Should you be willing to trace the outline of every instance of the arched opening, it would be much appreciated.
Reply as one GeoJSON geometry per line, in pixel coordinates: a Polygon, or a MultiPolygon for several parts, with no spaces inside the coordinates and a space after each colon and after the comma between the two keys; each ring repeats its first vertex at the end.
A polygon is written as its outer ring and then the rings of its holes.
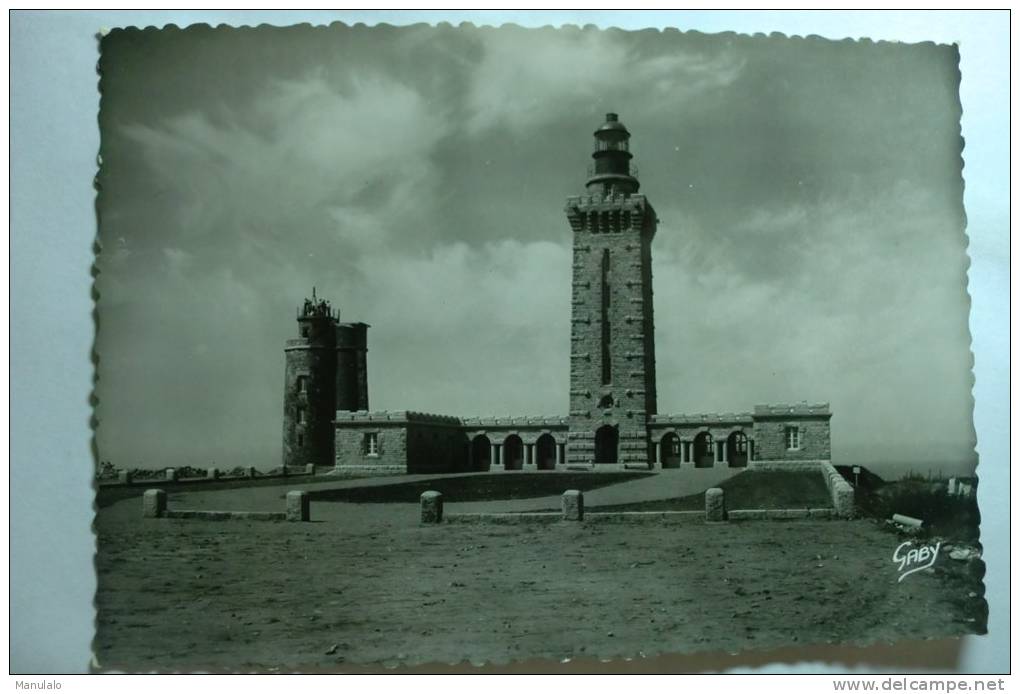
{"type": "Polygon", "coordinates": [[[701,432],[695,438],[693,444],[694,463],[695,467],[702,468],[714,467],[715,449],[713,438],[709,432],[701,432]]]}
{"type": "Polygon", "coordinates": [[[506,470],[519,470],[523,469],[524,448],[523,443],[520,437],[516,435],[510,435],[505,440],[503,446],[503,455],[504,465],[506,470]]]}
{"type": "Polygon", "coordinates": [[[606,425],[599,428],[595,434],[595,464],[616,464],[618,460],[618,432],[615,426],[606,425]]]}
{"type": "Polygon", "coordinates": [[[472,469],[478,471],[488,471],[491,466],[491,451],[492,451],[490,439],[486,435],[483,434],[475,436],[471,443],[471,457],[472,469]]]}
{"type": "Polygon", "coordinates": [[[536,467],[541,470],[554,470],[556,465],[556,443],[553,437],[549,434],[544,434],[537,439],[535,446],[536,467]]]}
{"type": "Polygon", "coordinates": [[[747,436],[742,432],[737,431],[730,434],[726,441],[727,451],[727,456],[730,467],[747,467],[748,463],[748,450],[749,446],[747,436]]]}
{"type": "Polygon", "coordinates": [[[662,437],[660,445],[662,468],[679,468],[681,464],[681,443],[679,438],[676,433],[669,432],[662,437]]]}

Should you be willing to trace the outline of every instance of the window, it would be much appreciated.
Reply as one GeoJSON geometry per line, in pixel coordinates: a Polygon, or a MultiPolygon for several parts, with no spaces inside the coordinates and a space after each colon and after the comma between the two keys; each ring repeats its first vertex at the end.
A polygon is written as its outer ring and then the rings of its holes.
{"type": "Polygon", "coordinates": [[[304,440],[303,435],[299,434],[298,433],[297,440],[297,446],[300,448],[304,446],[304,440]]]}
{"type": "Polygon", "coordinates": [[[744,454],[747,452],[748,440],[745,434],[738,432],[734,437],[734,452],[740,454],[744,454]]]}
{"type": "Polygon", "coordinates": [[[786,443],[787,450],[799,450],[801,441],[799,428],[794,426],[786,427],[785,431],[786,443]]]}
{"type": "Polygon", "coordinates": [[[607,385],[611,383],[611,353],[610,298],[611,294],[610,281],[610,254],[608,248],[603,250],[601,269],[602,290],[601,301],[601,342],[602,384],[607,385]]]}
{"type": "Polygon", "coordinates": [[[366,454],[370,456],[378,456],[379,452],[378,441],[378,433],[372,432],[365,434],[364,443],[364,449],[366,454]]]}
{"type": "Polygon", "coordinates": [[[307,388],[307,376],[298,376],[296,382],[297,392],[306,392],[307,388]]]}
{"type": "Polygon", "coordinates": [[[305,338],[308,338],[310,334],[310,328],[308,327],[302,327],[301,330],[301,336],[305,338]]]}
{"type": "Polygon", "coordinates": [[[296,419],[298,424],[304,423],[305,415],[304,408],[299,406],[296,410],[296,419]]]}

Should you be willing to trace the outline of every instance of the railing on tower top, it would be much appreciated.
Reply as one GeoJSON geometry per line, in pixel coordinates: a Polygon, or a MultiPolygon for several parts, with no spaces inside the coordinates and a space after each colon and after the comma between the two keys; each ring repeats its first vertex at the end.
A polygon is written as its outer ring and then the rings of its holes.
{"type": "MultiPolygon", "coordinates": [[[[631,164],[628,168],[628,175],[634,178],[639,178],[639,170],[637,166],[631,164]]],[[[593,177],[597,175],[595,169],[595,164],[589,164],[587,168],[587,175],[589,178],[593,177]]]]}

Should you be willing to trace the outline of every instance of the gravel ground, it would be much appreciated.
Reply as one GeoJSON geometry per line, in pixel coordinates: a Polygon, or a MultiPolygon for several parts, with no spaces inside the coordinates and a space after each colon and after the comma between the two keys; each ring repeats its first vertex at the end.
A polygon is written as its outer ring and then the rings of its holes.
{"type": "MultiPolygon", "coordinates": [[[[141,520],[139,499],[126,499],[99,510],[96,521],[98,575],[96,657],[102,670],[226,670],[239,671],[342,669],[362,664],[505,663],[526,658],[606,658],[674,652],[728,652],[842,642],[861,644],[944,637],[984,630],[980,583],[964,564],[941,556],[932,571],[916,573],[899,584],[892,554],[901,539],[870,521],[745,522],[707,525],[699,519],[681,523],[581,523],[419,526],[416,504],[312,503],[312,524],[237,521],[141,520]]],[[[286,487],[171,494],[171,506],[256,509],[282,503],[286,487]]]]}

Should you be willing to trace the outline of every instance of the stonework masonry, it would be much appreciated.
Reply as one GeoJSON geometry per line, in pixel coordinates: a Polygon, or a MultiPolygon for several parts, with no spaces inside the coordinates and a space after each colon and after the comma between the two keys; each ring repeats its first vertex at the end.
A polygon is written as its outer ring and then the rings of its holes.
{"type": "Polygon", "coordinates": [[[574,233],[570,371],[570,447],[567,461],[572,465],[645,466],[650,458],[650,443],[646,427],[648,415],[656,412],[654,336],[653,330],[650,244],[655,232],[655,212],[642,196],[626,196],[618,192],[605,197],[598,194],[568,199],[567,214],[574,233]]]}
{"type": "Polygon", "coordinates": [[[461,421],[453,417],[404,411],[394,412],[359,412],[337,412],[335,423],[335,465],[339,468],[369,472],[402,472],[415,473],[468,471],[466,439],[461,421]]]}
{"type": "Polygon", "coordinates": [[[313,289],[312,299],[306,299],[298,314],[299,337],[287,341],[285,348],[285,367],[283,437],[283,466],[325,465],[334,459],[335,433],[333,423],[336,411],[368,409],[367,368],[367,325],[363,323],[341,323],[328,302],[318,300],[313,289]]]}
{"type": "Polygon", "coordinates": [[[757,447],[759,458],[763,460],[830,460],[830,412],[827,404],[810,405],[806,404],[796,405],[764,405],[755,407],[754,416],[753,437],[757,447]]]}
{"type": "Polygon", "coordinates": [[[560,416],[455,417],[406,411],[368,412],[367,355],[367,324],[341,322],[331,306],[313,293],[298,312],[299,337],[287,341],[284,402],[283,460],[289,466],[333,464],[337,469],[367,474],[486,471],[602,470],[662,470],[720,466],[766,468],[817,464],[831,460],[829,404],[757,405],[753,411],[699,414],[658,414],[651,249],[658,222],[654,208],[643,194],[631,161],[630,133],[612,112],[594,133],[593,159],[583,193],[567,198],[565,212],[573,236],[569,389],[569,412],[560,416]]]}

